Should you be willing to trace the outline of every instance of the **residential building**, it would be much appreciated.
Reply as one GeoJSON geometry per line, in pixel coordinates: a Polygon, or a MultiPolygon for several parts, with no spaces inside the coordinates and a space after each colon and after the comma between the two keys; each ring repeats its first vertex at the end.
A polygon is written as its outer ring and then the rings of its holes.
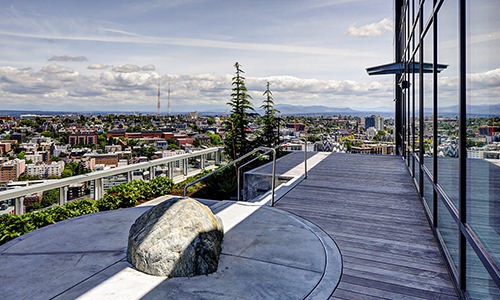
{"type": "Polygon", "coordinates": [[[53,162],[49,164],[42,163],[32,164],[27,164],[26,167],[26,174],[32,176],[42,178],[47,178],[50,176],[57,176],[57,177],[61,176],[63,170],[65,165],[63,161],[58,161],[60,162],[53,162]]]}
{"type": "Polygon", "coordinates": [[[71,145],[90,145],[97,144],[98,142],[98,137],[96,133],[92,132],[80,132],[78,133],[70,134],[68,137],[68,143],[71,145]]]}

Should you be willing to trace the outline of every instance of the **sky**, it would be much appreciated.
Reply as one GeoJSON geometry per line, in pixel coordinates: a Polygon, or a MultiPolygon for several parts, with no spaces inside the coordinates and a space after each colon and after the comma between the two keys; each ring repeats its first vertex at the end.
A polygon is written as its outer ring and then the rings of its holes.
{"type": "MultiPolygon", "coordinates": [[[[167,113],[167,91],[170,85],[171,112],[192,111],[227,111],[235,62],[239,62],[245,72],[246,84],[256,108],[262,104],[264,91],[268,80],[276,104],[307,105],[322,105],[332,107],[347,107],[360,110],[393,110],[393,76],[368,76],[365,68],[393,62],[393,0],[313,0],[305,1],[291,0],[255,1],[179,0],[134,1],[126,0],[87,1],[69,0],[0,0],[0,110],[120,111],[141,112],[156,112],[158,81],[161,88],[161,112],[167,113]]],[[[497,77],[499,68],[477,72],[491,71],[497,77]]]]}

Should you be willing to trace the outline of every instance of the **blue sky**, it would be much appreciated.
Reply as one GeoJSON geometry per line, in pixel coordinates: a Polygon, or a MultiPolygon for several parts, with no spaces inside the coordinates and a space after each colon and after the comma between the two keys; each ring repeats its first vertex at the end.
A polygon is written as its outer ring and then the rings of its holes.
{"type": "MultiPolygon", "coordinates": [[[[393,109],[392,77],[369,77],[364,68],[393,61],[393,1],[381,0],[359,1],[355,0],[219,1],[190,0],[154,1],[102,1],[50,0],[44,1],[0,0],[0,109],[81,110],[156,111],[156,85],[160,80],[163,96],[171,83],[171,111],[193,111],[224,110],[230,96],[231,80],[236,60],[242,65],[255,106],[260,106],[266,81],[270,81],[276,104],[319,105],[360,109],[393,109]]],[[[166,100],[164,96],[161,110],[166,113],[166,100]]]]}

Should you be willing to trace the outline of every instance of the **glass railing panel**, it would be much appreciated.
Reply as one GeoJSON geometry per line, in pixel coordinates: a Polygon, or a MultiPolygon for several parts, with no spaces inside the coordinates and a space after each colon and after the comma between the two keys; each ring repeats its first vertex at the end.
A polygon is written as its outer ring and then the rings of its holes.
{"type": "MultiPolygon", "coordinates": [[[[128,182],[128,177],[127,173],[121,173],[123,174],[119,174],[105,177],[102,178],[102,184],[103,190],[104,192],[110,189],[115,186],[128,182]]],[[[132,175],[132,180],[135,180],[142,179],[144,175],[143,176],[144,171],[141,169],[134,171],[132,175]]]]}
{"type": "Polygon", "coordinates": [[[438,231],[440,232],[441,236],[445,243],[444,247],[445,246],[448,252],[451,257],[453,265],[457,271],[458,269],[458,261],[459,263],[458,254],[458,239],[459,235],[458,226],[450,214],[449,210],[445,206],[443,199],[438,197],[438,231]]]}
{"type": "Polygon", "coordinates": [[[424,191],[424,198],[431,215],[430,217],[432,218],[433,208],[433,186],[432,182],[428,176],[424,172],[424,187],[423,185],[424,191]]]}
{"type": "Polygon", "coordinates": [[[458,43],[458,5],[456,1],[444,1],[438,13],[438,32],[437,36],[438,42],[438,52],[437,63],[448,66],[438,74],[438,115],[437,128],[438,134],[437,138],[438,142],[437,148],[438,166],[438,182],[448,196],[454,202],[456,207],[458,207],[458,162],[458,112],[459,96],[458,77],[459,71],[458,56],[459,52],[458,43]]]}
{"type": "Polygon", "coordinates": [[[474,251],[469,244],[466,249],[467,253],[466,276],[466,289],[469,295],[470,299],[475,300],[487,300],[500,299],[500,289],[495,283],[474,251]]]}

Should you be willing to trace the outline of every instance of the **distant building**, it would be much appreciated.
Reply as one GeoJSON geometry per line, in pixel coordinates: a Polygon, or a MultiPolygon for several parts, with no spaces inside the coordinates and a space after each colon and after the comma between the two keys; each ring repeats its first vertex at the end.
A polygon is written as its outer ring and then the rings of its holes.
{"type": "Polygon", "coordinates": [[[366,117],[364,120],[365,126],[365,130],[366,130],[371,127],[373,127],[378,130],[383,130],[384,128],[384,121],[382,117],[373,115],[370,117],[366,117]]]}
{"type": "Polygon", "coordinates": [[[81,133],[76,133],[68,135],[68,143],[71,145],[93,145],[98,143],[98,137],[96,133],[90,132],[79,132],[81,133]]]}
{"type": "Polygon", "coordinates": [[[35,152],[37,153],[30,153],[25,154],[24,159],[28,161],[31,161],[32,164],[37,164],[35,163],[43,162],[44,161],[43,156],[41,153],[35,152]]]}
{"type": "Polygon", "coordinates": [[[500,132],[500,126],[480,126],[478,129],[479,134],[482,135],[489,136],[493,136],[495,132],[500,132]]]}
{"type": "Polygon", "coordinates": [[[12,144],[10,142],[2,141],[0,143],[0,153],[6,153],[10,152],[12,148],[12,144]]]}
{"type": "Polygon", "coordinates": [[[0,182],[3,182],[16,181],[21,174],[25,172],[25,160],[15,159],[2,163],[0,166],[0,182]]]}
{"type": "Polygon", "coordinates": [[[89,153],[82,156],[85,158],[93,158],[94,160],[94,166],[97,165],[114,166],[118,166],[119,156],[117,153],[111,153],[101,154],[93,153],[89,153]]]}
{"type": "Polygon", "coordinates": [[[50,164],[40,163],[34,164],[30,164],[26,165],[26,174],[32,176],[42,178],[47,178],[51,176],[57,176],[57,177],[61,176],[63,170],[65,165],[63,161],[58,161],[60,162],[53,162],[50,164]]]}
{"type": "Polygon", "coordinates": [[[193,120],[194,120],[198,119],[199,115],[198,112],[189,112],[189,117],[193,120]]]}
{"type": "Polygon", "coordinates": [[[10,135],[10,138],[17,141],[18,144],[22,143],[25,139],[25,134],[23,133],[15,132],[10,135]]]}
{"type": "Polygon", "coordinates": [[[77,183],[79,184],[73,184],[68,186],[67,196],[68,200],[71,200],[83,197],[85,194],[85,186],[81,183],[77,183]]]}

